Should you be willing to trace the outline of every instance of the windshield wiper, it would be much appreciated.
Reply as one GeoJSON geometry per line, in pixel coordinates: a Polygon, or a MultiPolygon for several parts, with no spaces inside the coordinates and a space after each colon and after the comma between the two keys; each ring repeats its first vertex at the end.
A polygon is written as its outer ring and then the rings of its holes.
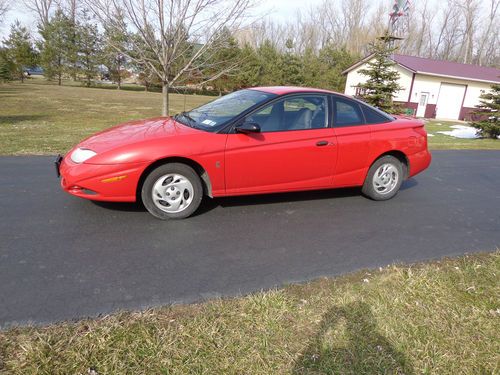
{"type": "Polygon", "coordinates": [[[188,114],[190,113],[188,112],[184,111],[180,113],[180,115],[195,123],[196,123],[196,120],[188,114]]]}
{"type": "Polygon", "coordinates": [[[176,120],[179,116],[186,118],[190,123],[186,124],[187,125],[194,128],[199,128],[197,125],[197,121],[192,117],[190,116],[188,112],[183,111],[175,116],[176,120]]]}

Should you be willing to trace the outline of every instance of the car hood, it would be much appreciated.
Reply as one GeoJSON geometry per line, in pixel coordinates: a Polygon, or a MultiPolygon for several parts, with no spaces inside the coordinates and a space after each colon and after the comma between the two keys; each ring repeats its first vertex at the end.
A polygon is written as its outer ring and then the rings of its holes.
{"type": "Polygon", "coordinates": [[[153,139],[166,138],[173,137],[185,134],[191,134],[199,131],[178,123],[174,119],[163,117],[129,122],[113,127],[93,135],[81,142],[77,147],[89,149],[99,154],[115,149],[153,139]]]}

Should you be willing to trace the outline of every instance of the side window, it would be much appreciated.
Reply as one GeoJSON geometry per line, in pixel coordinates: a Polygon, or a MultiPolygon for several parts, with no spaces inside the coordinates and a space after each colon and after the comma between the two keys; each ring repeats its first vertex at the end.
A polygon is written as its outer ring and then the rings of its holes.
{"type": "Polygon", "coordinates": [[[328,126],[327,116],[328,110],[327,97],[322,95],[305,95],[303,96],[292,96],[278,101],[249,116],[247,120],[259,124],[262,132],[268,132],[315,129],[324,128],[328,126]]]}
{"type": "Polygon", "coordinates": [[[364,124],[364,119],[359,105],[355,102],[348,99],[338,98],[334,98],[334,127],[351,126],[360,125],[364,124]]]}
{"type": "Polygon", "coordinates": [[[369,124],[385,123],[393,121],[389,116],[383,113],[369,107],[365,105],[361,105],[362,110],[365,117],[366,123],[369,124]]]}

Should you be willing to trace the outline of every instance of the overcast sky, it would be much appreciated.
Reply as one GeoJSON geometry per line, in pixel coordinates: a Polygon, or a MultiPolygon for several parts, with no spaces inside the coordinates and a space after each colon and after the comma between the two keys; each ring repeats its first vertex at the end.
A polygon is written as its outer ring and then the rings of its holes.
{"type": "MultiPolygon", "coordinates": [[[[286,21],[286,20],[294,17],[298,11],[306,12],[310,9],[316,7],[326,0],[256,0],[258,4],[256,8],[256,13],[265,15],[277,21],[286,21]]],[[[35,28],[36,24],[34,20],[34,16],[28,12],[26,12],[22,5],[22,0],[12,0],[13,5],[12,9],[7,15],[4,23],[0,28],[0,41],[4,39],[8,34],[11,25],[16,19],[25,25],[31,28],[35,28]]],[[[372,5],[384,1],[390,5],[395,0],[373,0],[372,5]]],[[[333,2],[338,2],[341,0],[327,0],[333,2]]]]}
{"type": "MultiPolygon", "coordinates": [[[[304,10],[304,3],[309,8],[320,4],[325,0],[262,0],[256,9],[257,13],[267,14],[269,17],[278,21],[284,21],[295,16],[296,12],[300,9],[304,10]]],[[[17,4],[21,4],[21,0],[13,1],[14,5],[13,9],[8,13],[4,23],[0,30],[0,40],[3,40],[8,34],[10,28],[10,24],[17,19],[30,28],[35,26],[34,17],[30,14],[23,11],[15,6],[17,4]]]]}

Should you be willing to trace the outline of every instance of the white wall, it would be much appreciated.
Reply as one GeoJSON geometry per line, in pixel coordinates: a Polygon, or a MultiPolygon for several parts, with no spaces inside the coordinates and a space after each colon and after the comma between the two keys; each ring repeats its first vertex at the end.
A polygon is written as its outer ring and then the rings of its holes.
{"type": "MultiPolygon", "coordinates": [[[[464,85],[468,86],[464,103],[464,107],[474,108],[479,102],[479,97],[483,91],[489,91],[492,84],[473,81],[433,76],[416,73],[415,79],[410,101],[414,103],[418,103],[421,92],[429,92],[428,104],[437,104],[440,86],[442,82],[464,85]]],[[[404,89],[399,92],[394,99],[396,101],[407,102],[412,80],[412,74],[413,73],[397,65],[394,67],[400,74],[400,78],[399,83],[404,89]]],[[[346,87],[344,93],[353,96],[356,91],[355,86],[366,81],[367,77],[359,73],[360,69],[367,68],[367,62],[350,71],[347,75],[346,87]]]]}
{"type": "MultiPolygon", "coordinates": [[[[396,101],[407,102],[412,80],[412,72],[399,66],[400,65],[396,65],[392,68],[400,74],[399,85],[404,88],[396,94],[394,100],[396,101]]],[[[360,83],[364,83],[368,77],[359,73],[359,70],[367,68],[367,62],[350,71],[347,75],[346,85],[344,93],[351,96],[355,95],[356,91],[355,87],[360,83]]]]}
{"type": "Polygon", "coordinates": [[[479,103],[479,97],[481,94],[481,90],[486,91],[490,90],[490,84],[475,81],[455,79],[442,77],[430,76],[421,74],[417,74],[415,80],[412,92],[411,102],[417,102],[421,92],[429,92],[429,97],[428,104],[437,104],[441,83],[449,83],[463,85],[467,85],[467,90],[465,100],[463,106],[472,108],[479,103]]]}

